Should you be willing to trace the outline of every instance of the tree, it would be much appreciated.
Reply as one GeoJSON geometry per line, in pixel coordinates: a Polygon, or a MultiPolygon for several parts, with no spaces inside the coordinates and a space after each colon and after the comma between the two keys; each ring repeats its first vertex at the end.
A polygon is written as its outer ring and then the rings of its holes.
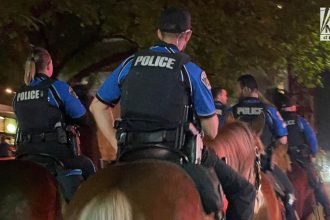
{"type": "Polygon", "coordinates": [[[29,43],[46,47],[52,53],[56,75],[60,73],[60,78],[77,80],[92,73],[102,70],[110,71],[117,62],[141,48],[145,48],[156,41],[155,34],[155,29],[161,9],[174,5],[187,7],[191,12],[193,19],[193,36],[187,52],[191,55],[192,59],[203,67],[208,74],[213,84],[222,84],[231,87],[239,75],[245,71],[254,70],[268,74],[272,81],[280,80],[286,75],[288,65],[293,66],[293,73],[298,77],[298,81],[309,87],[313,87],[321,84],[320,71],[329,68],[329,43],[319,41],[319,7],[327,5],[325,0],[314,0],[302,2],[298,0],[287,1],[281,0],[273,1],[255,0],[184,0],[180,1],[168,0],[145,1],[123,0],[59,0],[55,1],[35,0],[2,0],[0,11],[0,50],[4,52],[0,53],[0,79],[3,85],[15,86],[22,83],[23,64],[28,52],[29,43]]]}

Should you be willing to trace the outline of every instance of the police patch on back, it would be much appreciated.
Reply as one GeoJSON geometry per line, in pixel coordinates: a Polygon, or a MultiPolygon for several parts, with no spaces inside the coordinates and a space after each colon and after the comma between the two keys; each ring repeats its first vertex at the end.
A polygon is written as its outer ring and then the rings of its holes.
{"type": "Polygon", "coordinates": [[[295,120],[289,120],[285,121],[285,122],[287,126],[293,125],[297,124],[295,122],[295,120]]]}
{"type": "Polygon", "coordinates": [[[163,56],[157,55],[159,56],[151,55],[150,55],[137,56],[137,57],[135,61],[134,66],[141,66],[156,67],[160,67],[169,69],[173,69],[176,61],[176,59],[165,56],[163,56]]]}
{"type": "Polygon", "coordinates": [[[43,91],[41,90],[30,90],[28,91],[18,92],[16,96],[16,101],[18,102],[22,101],[35,100],[42,98],[43,98],[43,91]]]}
{"type": "Polygon", "coordinates": [[[259,107],[237,107],[237,115],[250,115],[257,116],[261,114],[263,112],[263,108],[259,107]]]}

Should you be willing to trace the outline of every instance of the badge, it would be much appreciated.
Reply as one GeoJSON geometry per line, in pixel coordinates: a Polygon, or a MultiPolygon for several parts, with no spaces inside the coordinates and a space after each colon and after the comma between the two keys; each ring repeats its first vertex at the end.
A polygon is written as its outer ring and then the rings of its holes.
{"type": "Polygon", "coordinates": [[[204,70],[201,75],[201,80],[206,87],[210,90],[211,90],[211,85],[209,81],[205,72],[204,70]]]}
{"type": "Polygon", "coordinates": [[[78,96],[77,95],[72,88],[73,87],[69,87],[69,93],[74,97],[78,99],[78,96]]]}

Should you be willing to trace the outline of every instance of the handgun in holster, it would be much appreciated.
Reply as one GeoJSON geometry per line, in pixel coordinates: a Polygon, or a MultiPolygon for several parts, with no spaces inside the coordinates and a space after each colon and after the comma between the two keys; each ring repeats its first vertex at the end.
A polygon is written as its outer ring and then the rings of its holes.
{"type": "Polygon", "coordinates": [[[186,135],[186,142],[184,148],[184,150],[188,158],[189,162],[195,164],[199,164],[201,163],[202,153],[203,147],[202,134],[192,123],[189,123],[188,126],[188,131],[186,135]]]}
{"type": "Polygon", "coordinates": [[[78,156],[81,154],[80,149],[80,134],[77,126],[75,125],[70,125],[66,126],[66,132],[68,136],[68,143],[70,144],[73,154],[73,155],[78,156]]]}
{"type": "Polygon", "coordinates": [[[57,139],[59,143],[63,144],[67,144],[68,142],[68,136],[66,131],[65,124],[61,122],[57,122],[54,127],[56,129],[57,135],[57,139]]]}
{"type": "Polygon", "coordinates": [[[180,132],[181,130],[179,137],[179,145],[182,150],[186,155],[188,158],[188,162],[195,164],[200,164],[201,160],[203,145],[202,138],[202,134],[199,129],[195,126],[195,123],[189,122],[189,117],[193,121],[194,121],[193,116],[188,114],[191,114],[191,106],[185,106],[184,116],[184,120],[186,123],[181,127],[180,132]]]}
{"type": "Polygon", "coordinates": [[[269,171],[273,170],[272,158],[272,154],[274,146],[275,146],[275,142],[273,141],[270,146],[267,146],[265,150],[265,154],[261,154],[260,156],[261,168],[263,171],[269,171]]]}

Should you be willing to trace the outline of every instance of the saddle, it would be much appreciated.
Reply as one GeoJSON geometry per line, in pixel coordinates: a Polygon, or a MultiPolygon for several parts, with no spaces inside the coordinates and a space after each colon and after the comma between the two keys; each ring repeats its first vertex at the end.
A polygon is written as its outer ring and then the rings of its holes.
{"type": "Polygon", "coordinates": [[[59,184],[60,190],[64,197],[67,202],[71,200],[75,192],[83,180],[82,171],[81,169],[67,169],[63,163],[60,160],[48,154],[37,153],[39,154],[22,154],[16,157],[16,159],[23,160],[28,160],[46,168],[57,180],[59,184]]]}
{"type": "Polygon", "coordinates": [[[119,159],[119,162],[128,162],[141,161],[145,160],[152,159],[167,161],[175,163],[181,166],[185,171],[192,179],[200,195],[204,210],[207,214],[216,213],[218,219],[222,219],[222,215],[221,211],[223,206],[222,191],[220,183],[217,178],[215,173],[208,169],[200,165],[189,163],[183,163],[182,153],[181,155],[175,151],[173,151],[169,148],[163,147],[157,146],[159,145],[153,146],[150,145],[143,148],[138,148],[135,150],[126,151],[119,159]]]}

